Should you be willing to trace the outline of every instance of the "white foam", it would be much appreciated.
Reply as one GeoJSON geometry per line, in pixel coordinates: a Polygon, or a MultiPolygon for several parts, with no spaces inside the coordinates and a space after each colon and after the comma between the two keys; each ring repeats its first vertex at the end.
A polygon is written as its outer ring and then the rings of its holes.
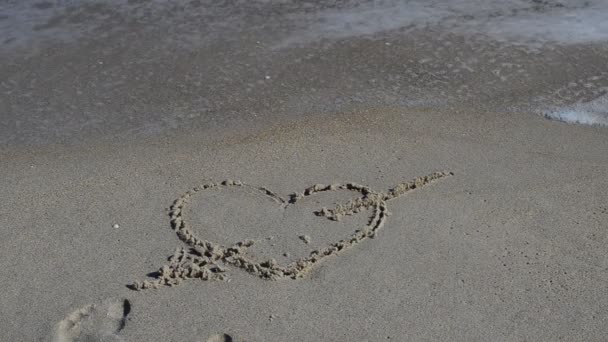
{"type": "Polygon", "coordinates": [[[544,43],[548,42],[570,44],[608,41],[608,0],[599,0],[547,1],[542,4],[528,0],[488,0],[484,1],[472,0],[413,0],[409,1],[387,0],[356,4],[349,8],[331,9],[304,15],[296,15],[293,19],[302,23],[302,29],[293,33],[288,39],[290,43],[312,41],[322,38],[337,39],[363,35],[371,35],[382,32],[404,28],[411,29],[424,29],[430,26],[446,29],[459,34],[481,34],[497,40],[506,40],[518,43],[544,43]]]}
{"type": "Polygon", "coordinates": [[[583,103],[579,103],[570,106],[557,108],[543,112],[544,116],[550,119],[571,123],[585,124],[590,125],[608,126],[608,95],[603,96],[591,101],[583,103]]]}
{"type": "Polygon", "coordinates": [[[555,42],[565,44],[587,43],[604,41],[608,41],[608,2],[604,1],[593,6],[553,11],[545,14],[535,15],[516,16],[502,20],[495,25],[487,25],[487,33],[491,36],[498,38],[502,37],[514,40],[555,42]]]}
{"type": "MultiPolygon", "coordinates": [[[[482,35],[498,40],[508,40],[517,43],[540,43],[551,42],[570,44],[608,41],[608,0],[464,0],[346,0],[332,8],[315,5],[308,11],[303,11],[299,0],[283,0],[284,5],[293,10],[277,11],[275,19],[269,14],[265,29],[286,34],[281,45],[310,42],[325,38],[336,39],[368,35],[399,29],[424,29],[432,27],[464,35],[482,35]]],[[[8,0],[0,4],[0,51],[20,46],[32,49],[44,42],[53,41],[73,42],[81,37],[97,34],[110,34],[109,30],[121,30],[118,26],[108,24],[108,20],[123,22],[153,23],[154,27],[182,28],[166,32],[174,39],[184,39],[191,45],[211,35],[211,26],[199,25],[199,21],[214,22],[219,30],[243,21],[247,13],[240,13],[239,6],[214,6],[210,0],[202,8],[188,7],[186,11],[165,15],[174,5],[166,1],[129,2],[118,0],[65,0],[53,2],[44,10],[32,0],[8,0]]],[[[264,12],[273,7],[272,2],[250,0],[246,9],[251,8],[252,13],[264,12]]]]}

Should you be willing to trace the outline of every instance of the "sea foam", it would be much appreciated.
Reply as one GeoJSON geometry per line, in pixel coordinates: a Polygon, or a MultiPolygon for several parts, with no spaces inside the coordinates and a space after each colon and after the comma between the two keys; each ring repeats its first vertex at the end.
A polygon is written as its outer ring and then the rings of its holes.
{"type": "Polygon", "coordinates": [[[542,114],[547,118],[564,122],[573,123],[604,126],[608,126],[608,95],[604,95],[588,102],[577,103],[569,106],[553,108],[554,109],[543,111],[542,114]]]}

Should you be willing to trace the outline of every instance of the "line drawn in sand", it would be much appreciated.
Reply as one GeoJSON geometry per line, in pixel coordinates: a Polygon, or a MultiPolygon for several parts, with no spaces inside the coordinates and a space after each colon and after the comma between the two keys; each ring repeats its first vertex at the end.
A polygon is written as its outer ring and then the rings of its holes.
{"type": "Polygon", "coordinates": [[[402,183],[385,193],[373,191],[369,187],[354,183],[334,184],[330,185],[316,184],[299,193],[290,194],[286,199],[266,188],[253,186],[240,181],[226,180],[220,183],[205,183],[186,192],[174,201],[170,209],[171,226],[176,232],[180,240],[187,245],[187,248],[177,248],[175,252],[169,259],[169,263],[163,266],[155,273],[156,279],[152,280],[136,281],[128,287],[135,290],[157,288],[162,285],[175,286],[187,279],[216,280],[227,280],[226,269],[221,264],[235,266],[261,278],[271,280],[300,278],[315,265],[326,258],[354,246],[365,239],[374,237],[377,232],[385,223],[388,215],[387,202],[408,192],[422,187],[442,178],[453,175],[453,172],[436,172],[425,176],[416,178],[410,182],[402,183]],[[245,251],[255,243],[253,240],[245,240],[228,247],[197,237],[181,214],[191,198],[198,193],[215,188],[228,188],[231,187],[246,187],[263,195],[285,208],[294,205],[304,198],[321,192],[347,190],[359,193],[361,196],[342,204],[337,204],[333,209],[323,208],[314,213],[318,215],[338,222],[342,217],[356,214],[371,208],[372,213],[367,224],[363,228],[356,230],[347,238],[330,244],[324,248],[311,251],[309,255],[302,257],[287,265],[282,265],[273,259],[261,261],[245,255],[245,251]]]}

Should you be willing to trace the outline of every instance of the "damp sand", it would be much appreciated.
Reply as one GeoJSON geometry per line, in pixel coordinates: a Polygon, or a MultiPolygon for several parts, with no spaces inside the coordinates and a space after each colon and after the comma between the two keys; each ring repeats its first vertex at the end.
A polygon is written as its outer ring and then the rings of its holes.
{"type": "Polygon", "coordinates": [[[377,108],[372,110],[339,113],[322,121],[307,120],[243,134],[200,135],[195,132],[127,143],[101,144],[93,142],[72,147],[6,148],[1,152],[0,261],[4,276],[0,277],[0,325],[4,341],[71,340],[177,341],[464,340],[598,340],[607,334],[605,250],[608,215],[608,132],[602,127],[569,125],[526,113],[503,113],[449,110],[377,108]],[[376,213],[383,204],[388,213],[381,230],[339,252],[334,244],[367,233],[377,222],[376,213]],[[452,175],[410,191],[417,178],[439,171],[452,175]],[[323,254],[326,247],[332,254],[298,273],[298,259],[323,254]],[[255,241],[250,247],[227,256],[222,246],[255,241]],[[162,274],[176,250],[186,257],[162,274]],[[132,285],[137,281],[155,285],[136,291],[132,285]],[[202,239],[211,242],[198,251],[194,248],[202,239]],[[178,231],[185,219],[191,233],[178,231]],[[283,204],[296,198],[297,205],[283,204]],[[309,244],[299,238],[309,236],[309,244]]]}

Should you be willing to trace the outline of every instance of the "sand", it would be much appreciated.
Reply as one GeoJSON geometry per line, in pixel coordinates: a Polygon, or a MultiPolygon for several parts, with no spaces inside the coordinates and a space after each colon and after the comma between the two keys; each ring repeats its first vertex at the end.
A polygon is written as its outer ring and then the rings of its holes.
{"type": "MultiPolygon", "coordinates": [[[[56,329],[66,329],[65,318],[75,311],[111,298],[124,298],[130,302],[128,317],[117,335],[128,341],[204,341],[213,334],[225,334],[248,341],[293,340],[556,340],[599,340],[606,331],[605,245],[608,217],[606,168],[608,164],[606,132],[600,128],[568,125],[528,115],[481,113],[502,129],[487,137],[481,121],[457,120],[448,112],[385,109],[374,112],[349,113],[352,122],[306,123],[286,131],[274,130],[272,143],[252,135],[247,143],[195,143],[199,136],[136,146],[101,146],[3,154],[2,187],[5,199],[2,203],[2,270],[2,323],[7,340],[45,340],[56,329]],[[327,184],[352,181],[380,190],[435,170],[450,170],[454,176],[389,201],[390,216],[376,236],[319,263],[298,279],[267,280],[225,263],[230,281],[185,280],[179,285],[133,292],[127,286],[159,269],[177,247],[187,247],[176,235],[170,224],[170,207],[181,194],[206,180],[242,179],[285,195],[321,181],[327,184]]],[[[257,210],[265,203],[254,203],[243,194],[230,194],[218,206],[238,205],[238,211],[204,213],[212,233],[229,229],[234,242],[274,235],[278,221],[257,210]],[[230,226],[231,222],[250,222],[253,226],[230,226]]],[[[331,200],[312,204],[293,226],[281,227],[285,248],[294,245],[310,248],[297,237],[308,233],[313,243],[332,233],[334,222],[315,215],[314,210],[333,205],[331,200]]],[[[205,207],[204,194],[190,203],[192,211],[205,207]]],[[[344,217],[337,225],[370,213],[344,217]]],[[[296,255],[299,249],[279,250],[296,255]]],[[[68,330],[57,336],[78,335],[68,330]]],[[[89,316],[71,318],[87,322],[89,316]]],[[[341,230],[362,228],[354,225],[341,230]]]]}
{"type": "Polygon", "coordinates": [[[0,44],[0,270],[0,341],[446,341],[603,341],[608,333],[608,127],[604,126],[608,47],[604,28],[565,30],[561,18],[595,17],[605,7],[599,2],[569,6],[521,2],[495,3],[496,11],[475,10],[467,1],[455,1],[451,12],[439,1],[419,3],[410,11],[392,0],[376,7],[366,3],[321,4],[248,2],[235,7],[193,1],[182,7],[133,1],[122,5],[108,0],[94,4],[21,3],[2,5],[0,26],[9,37],[0,44]],[[554,26],[550,34],[523,29],[538,18],[554,26]],[[474,19],[458,20],[468,12],[474,19]]]}

